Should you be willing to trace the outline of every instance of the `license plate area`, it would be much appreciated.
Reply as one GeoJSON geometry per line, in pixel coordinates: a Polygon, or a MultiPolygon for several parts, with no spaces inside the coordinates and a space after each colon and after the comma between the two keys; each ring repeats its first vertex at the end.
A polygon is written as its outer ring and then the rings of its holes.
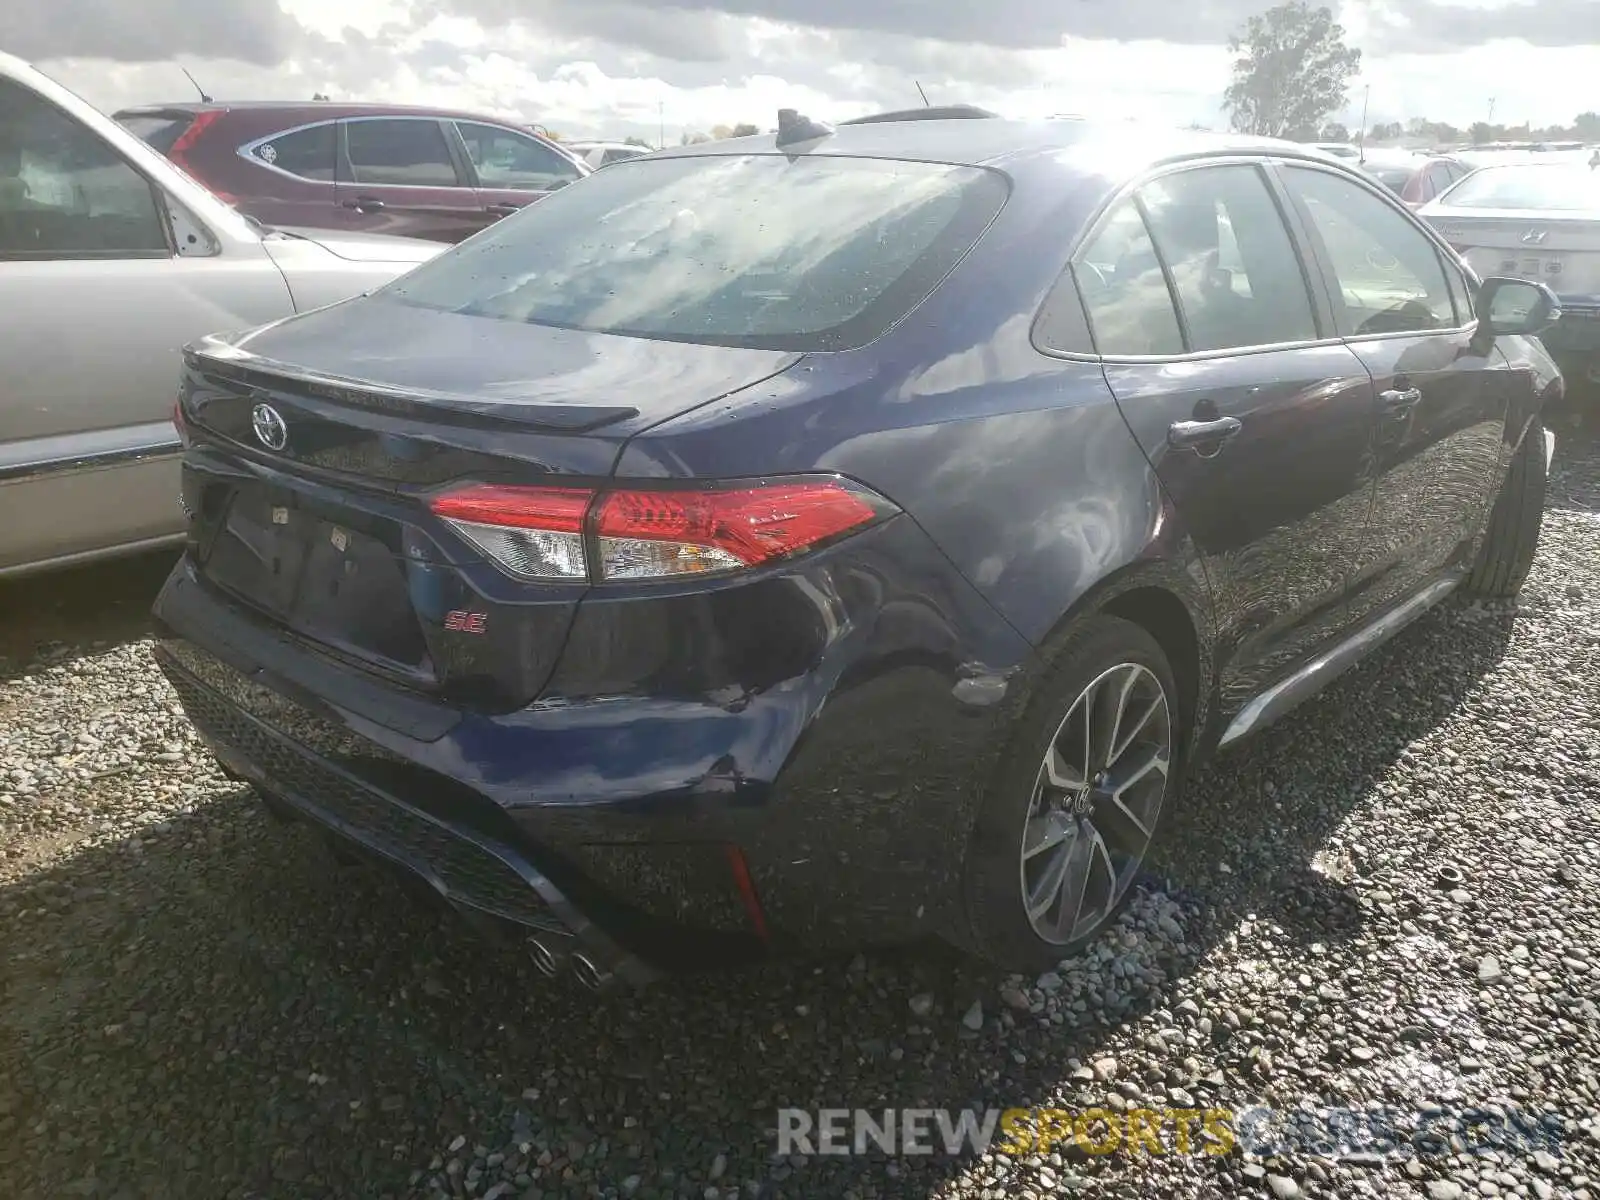
{"type": "Polygon", "coordinates": [[[379,530],[362,528],[357,522],[340,519],[291,489],[260,480],[234,483],[226,497],[217,534],[199,565],[203,577],[243,602],[307,638],[411,677],[432,678],[430,658],[411,598],[405,561],[379,530]]]}

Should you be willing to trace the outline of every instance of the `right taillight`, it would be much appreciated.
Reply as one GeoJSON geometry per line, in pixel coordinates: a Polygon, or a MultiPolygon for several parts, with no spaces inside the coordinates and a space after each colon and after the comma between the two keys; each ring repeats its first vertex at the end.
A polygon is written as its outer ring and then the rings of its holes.
{"type": "Polygon", "coordinates": [[[699,489],[640,488],[599,490],[472,484],[434,496],[429,507],[503,570],[519,578],[569,581],[650,580],[726,574],[792,558],[869,526],[897,511],[887,500],[853,483],[832,478],[790,480],[699,489]]]}

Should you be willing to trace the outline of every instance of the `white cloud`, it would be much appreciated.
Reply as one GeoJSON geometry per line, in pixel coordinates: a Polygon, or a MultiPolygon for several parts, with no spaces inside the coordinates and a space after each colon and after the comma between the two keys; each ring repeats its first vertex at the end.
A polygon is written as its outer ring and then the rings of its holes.
{"type": "MultiPolygon", "coordinates": [[[[1065,112],[1167,123],[1218,125],[1231,57],[1223,45],[1065,38],[1055,47],[1011,49],[868,32],[795,26],[764,18],[716,16],[715,24],[726,58],[685,63],[597,39],[566,23],[555,29],[525,19],[489,24],[433,0],[427,16],[414,17],[419,0],[281,0],[284,11],[307,35],[280,66],[271,68],[229,60],[181,59],[217,98],[306,99],[319,90],[340,98],[435,104],[537,121],[567,136],[634,135],[654,140],[663,124],[668,138],[747,120],[768,128],[780,107],[795,107],[824,119],[839,119],[883,107],[916,105],[918,81],[934,102],[972,102],[1023,117],[1065,112]]],[[[1360,121],[1363,87],[1370,85],[1369,122],[1423,116],[1463,126],[1486,116],[1492,95],[1497,121],[1567,124],[1577,113],[1600,106],[1592,89],[1592,47],[1535,47],[1519,41],[1498,41],[1447,53],[1369,55],[1342,119],[1352,127],[1360,121]]],[[[59,59],[43,64],[58,78],[103,108],[186,97],[192,90],[175,63],[109,63],[102,59],[59,59]]],[[[1413,0],[1346,0],[1340,15],[1355,45],[1404,26],[1413,0]]],[[[1452,0],[1460,12],[1499,10],[1498,0],[1452,0]]]]}

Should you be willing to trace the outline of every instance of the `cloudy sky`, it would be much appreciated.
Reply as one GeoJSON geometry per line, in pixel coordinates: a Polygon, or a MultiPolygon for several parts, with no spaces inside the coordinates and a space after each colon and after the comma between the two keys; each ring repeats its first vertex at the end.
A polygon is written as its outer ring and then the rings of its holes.
{"type": "MultiPolygon", "coordinates": [[[[4,0],[0,5],[0,48],[30,59],[103,108],[192,96],[179,67],[187,67],[216,98],[307,99],[317,91],[344,98],[451,105],[539,121],[565,136],[638,134],[654,140],[661,122],[668,136],[744,121],[773,125],[779,106],[833,119],[917,102],[917,80],[934,102],[975,102],[1016,115],[1115,115],[1168,123],[1223,124],[1218,105],[1228,76],[1227,36],[1271,0],[688,0],[680,5],[636,0],[4,0]]],[[[1345,120],[1357,124],[1364,87],[1370,87],[1370,121],[1424,116],[1465,126],[1494,110],[1496,121],[1566,124],[1579,112],[1599,108],[1591,30],[1600,0],[1342,0],[1338,16],[1366,59],[1345,120]]]]}

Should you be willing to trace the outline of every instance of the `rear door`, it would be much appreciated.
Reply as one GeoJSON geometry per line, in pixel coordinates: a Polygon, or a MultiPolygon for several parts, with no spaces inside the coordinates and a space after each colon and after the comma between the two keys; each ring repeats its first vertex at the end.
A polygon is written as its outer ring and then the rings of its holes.
{"type": "Polygon", "coordinates": [[[458,121],[454,124],[474,173],[479,198],[488,221],[507,215],[582,177],[582,171],[574,161],[535,138],[501,127],[472,121],[458,121]]]}
{"type": "Polygon", "coordinates": [[[1352,584],[1352,604],[1358,616],[1376,613],[1411,595],[1452,566],[1462,566],[1496,485],[1512,381],[1490,339],[1479,339],[1459,273],[1453,288],[1447,272],[1457,270],[1414,220],[1381,191],[1365,182],[1308,163],[1280,167],[1285,188],[1300,211],[1327,280],[1337,330],[1370,371],[1379,400],[1372,522],[1352,584]]]}
{"type": "Polygon", "coordinates": [[[489,221],[464,165],[451,150],[449,123],[430,117],[356,117],[340,121],[341,151],[336,202],[349,213],[347,227],[455,243],[477,231],[489,221]]]}
{"type": "Polygon", "coordinates": [[[237,207],[269,225],[340,229],[359,227],[364,218],[357,210],[341,206],[337,181],[339,149],[338,123],[332,120],[279,130],[238,147],[237,153],[248,165],[248,183],[233,184],[241,193],[237,207]]]}
{"type": "Polygon", "coordinates": [[[1342,600],[1370,500],[1369,450],[1373,423],[1372,385],[1358,358],[1333,335],[1293,242],[1269,176],[1257,162],[1235,160],[1184,167],[1151,180],[1114,206],[1078,255],[1074,269],[1111,388],[1129,424],[1198,544],[1217,602],[1225,711],[1230,712],[1306,658],[1340,626],[1342,600]]]}

